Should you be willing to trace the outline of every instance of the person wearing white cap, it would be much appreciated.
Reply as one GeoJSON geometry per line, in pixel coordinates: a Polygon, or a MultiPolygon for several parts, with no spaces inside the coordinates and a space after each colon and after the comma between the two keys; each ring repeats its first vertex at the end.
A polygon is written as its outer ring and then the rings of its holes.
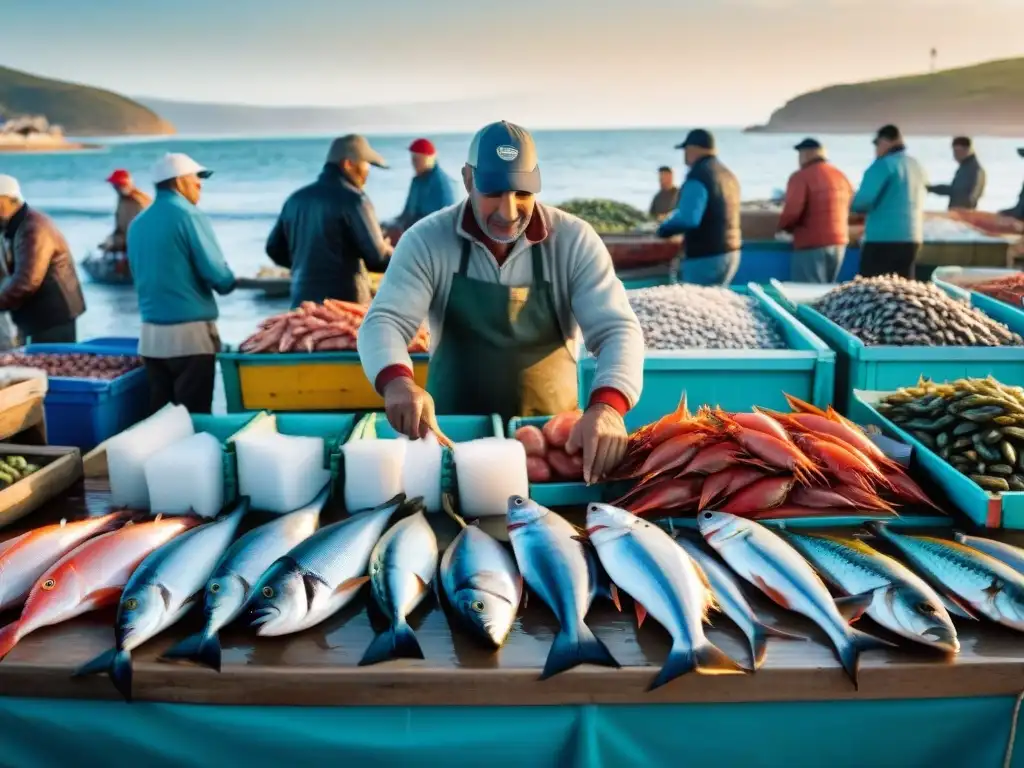
{"type": "Polygon", "coordinates": [[[85,312],[85,301],[68,244],[52,220],[41,212],[30,207],[25,201],[18,181],[10,176],[0,174],[0,228],[3,234],[3,261],[7,278],[0,290],[0,312],[9,312],[25,343],[75,342],[77,336],[75,320],[85,312]]]}
{"type": "Polygon", "coordinates": [[[132,222],[128,229],[127,253],[136,288],[142,324],[139,349],[148,374],[153,411],[169,403],[182,404],[195,414],[211,412],[216,363],[220,342],[216,324],[219,313],[214,293],[225,295],[233,290],[237,280],[223,257],[209,218],[198,207],[203,181],[213,173],[185,154],[169,153],[158,160],[151,175],[157,191],[153,203],[132,222]]]}

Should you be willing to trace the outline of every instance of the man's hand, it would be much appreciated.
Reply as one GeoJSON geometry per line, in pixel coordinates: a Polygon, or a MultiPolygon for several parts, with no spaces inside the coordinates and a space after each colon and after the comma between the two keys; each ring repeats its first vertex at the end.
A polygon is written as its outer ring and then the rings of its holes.
{"type": "Polygon", "coordinates": [[[583,479],[588,484],[598,482],[609,472],[620,464],[625,454],[628,441],[628,434],[622,416],[612,407],[603,403],[596,403],[587,409],[574,427],[566,444],[566,451],[573,454],[583,450],[583,479]]]}
{"type": "Polygon", "coordinates": [[[430,395],[410,378],[403,376],[390,382],[384,389],[385,411],[389,422],[396,431],[413,439],[422,439],[431,431],[435,432],[439,442],[449,448],[453,443],[441,432],[436,420],[434,401],[430,395]]]}

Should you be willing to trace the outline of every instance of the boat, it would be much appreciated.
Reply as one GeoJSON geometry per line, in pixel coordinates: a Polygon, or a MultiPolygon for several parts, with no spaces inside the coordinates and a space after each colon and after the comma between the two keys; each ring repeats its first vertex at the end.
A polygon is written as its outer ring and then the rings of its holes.
{"type": "Polygon", "coordinates": [[[83,269],[88,275],[92,282],[108,285],[132,285],[133,281],[129,265],[125,254],[112,252],[90,252],[80,263],[83,269]]]}

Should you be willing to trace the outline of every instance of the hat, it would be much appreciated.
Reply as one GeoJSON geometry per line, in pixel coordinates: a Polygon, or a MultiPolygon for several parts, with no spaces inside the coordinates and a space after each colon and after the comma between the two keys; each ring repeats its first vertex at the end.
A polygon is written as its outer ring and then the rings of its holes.
{"type": "Polygon", "coordinates": [[[208,178],[213,172],[198,163],[186,154],[180,153],[167,153],[154,164],[152,172],[152,179],[154,184],[185,176],[196,175],[201,178],[208,178]]]}
{"type": "Polygon", "coordinates": [[[808,137],[803,140],[793,148],[798,151],[811,150],[819,150],[823,148],[822,144],[818,140],[808,137]]]}
{"type": "Polygon", "coordinates": [[[418,138],[409,145],[409,152],[423,155],[432,156],[436,154],[436,149],[432,142],[425,138],[418,138]]]}
{"type": "Polygon", "coordinates": [[[541,176],[534,141],[531,135],[526,129],[505,121],[499,121],[481,128],[472,139],[467,162],[474,170],[474,187],[484,195],[504,192],[523,192],[535,194],[541,191],[541,176]]]}
{"type": "Polygon", "coordinates": [[[878,129],[876,136],[872,143],[877,144],[879,140],[898,141],[902,139],[901,133],[898,127],[892,124],[888,124],[878,129]]]}
{"type": "Polygon", "coordinates": [[[715,148],[715,141],[712,133],[704,129],[694,129],[689,132],[685,140],[681,143],[675,146],[675,149],[684,149],[691,146],[711,150],[715,148]]]}
{"type": "Polygon", "coordinates": [[[6,175],[0,175],[0,197],[7,197],[20,201],[24,200],[18,180],[12,176],[6,175]]]}
{"type": "Polygon", "coordinates": [[[131,183],[131,175],[126,169],[117,169],[111,173],[109,177],[105,180],[109,183],[120,186],[124,186],[131,183]]]}
{"type": "Polygon", "coordinates": [[[369,142],[364,136],[356,134],[349,134],[336,139],[332,143],[327,154],[326,163],[331,164],[339,164],[345,160],[356,162],[364,161],[381,168],[389,168],[383,157],[375,150],[371,146],[369,142]]]}
{"type": "Polygon", "coordinates": [[[973,144],[971,138],[966,136],[958,136],[953,138],[952,142],[952,146],[959,146],[971,149],[973,144]]]}

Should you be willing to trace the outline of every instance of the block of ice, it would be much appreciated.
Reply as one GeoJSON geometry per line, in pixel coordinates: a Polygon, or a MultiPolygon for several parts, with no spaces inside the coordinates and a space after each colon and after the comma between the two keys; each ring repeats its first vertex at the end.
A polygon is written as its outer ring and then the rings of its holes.
{"type": "Polygon", "coordinates": [[[345,483],[344,494],[346,509],[351,512],[372,508],[384,503],[403,491],[403,468],[407,446],[411,441],[396,439],[362,439],[349,442],[342,447],[345,472],[345,483]]]}
{"type": "Polygon", "coordinates": [[[309,503],[330,481],[330,470],[323,467],[324,441],[321,437],[286,436],[275,432],[258,432],[240,434],[234,441],[238,464],[239,490],[241,495],[250,497],[252,508],[282,514],[295,510],[309,503]]]}
{"type": "Polygon", "coordinates": [[[183,514],[193,511],[202,517],[215,517],[223,507],[224,499],[223,452],[220,441],[207,432],[200,432],[163,448],[148,459],[144,466],[151,510],[156,513],[183,514]]]}
{"type": "Polygon", "coordinates": [[[149,496],[145,470],[145,465],[148,459],[166,447],[196,433],[187,408],[179,405],[167,405],[148,418],[108,440],[105,445],[113,506],[137,509],[149,509],[149,496]]]}
{"type": "Polygon", "coordinates": [[[491,437],[456,444],[453,451],[461,513],[467,517],[505,516],[509,495],[529,496],[525,449],[519,440],[491,437]]]}
{"type": "Polygon", "coordinates": [[[430,432],[425,439],[409,440],[405,437],[399,438],[406,443],[401,482],[401,488],[409,498],[421,497],[428,512],[441,512],[442,472],[442,454],[443,450],[434,433],[430,432]]]}

